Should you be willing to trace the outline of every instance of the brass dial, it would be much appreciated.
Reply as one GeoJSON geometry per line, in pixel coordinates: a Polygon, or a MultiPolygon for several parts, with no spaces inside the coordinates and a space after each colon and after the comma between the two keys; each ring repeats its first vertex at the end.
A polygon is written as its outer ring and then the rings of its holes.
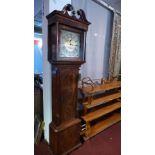
{"type": "Polygon", "coordinates": [[[78,33],[73,32],[64,30],[61,30],[60,37],[60,52],[59,56],[62,57],[79,57],[80,55],[80,34],[78,33]]]}

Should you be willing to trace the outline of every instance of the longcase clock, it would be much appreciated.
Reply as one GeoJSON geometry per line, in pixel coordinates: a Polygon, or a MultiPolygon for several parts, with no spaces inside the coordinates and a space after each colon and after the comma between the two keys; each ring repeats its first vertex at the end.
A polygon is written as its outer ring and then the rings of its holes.
{"type": "Polygon", "coordinates": [[[52,100],[52,121],[49,128],[50,130],[50,146],[53,153],[55,155],[67,154],[69,152],[80,145],[80,120],[77,114],[77,86],[78,82],[79,68],[85,61],[86,39],[86,33],[88,29],[88,25],[90,24],[86,19],[84,11],[80,9],[76,13],[72,5],[68,4],[60,11],[55,10],[47,16],[48,22],[48,60],[52,66],[52,100]]]}

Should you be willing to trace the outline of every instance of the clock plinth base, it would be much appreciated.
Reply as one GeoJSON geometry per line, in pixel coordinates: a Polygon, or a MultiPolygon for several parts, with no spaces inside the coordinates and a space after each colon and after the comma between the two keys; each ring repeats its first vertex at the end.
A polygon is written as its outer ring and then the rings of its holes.
{"type": "Polygon", "coordinates": [[[59,126],[55,126],[54,123],[51,123],[50,126],[50,147],[53,153],[53,155],[66,155],[73,150],[81,145],[80,138],[80,124],[81,120],[76,118],[65,122],[59,126]]]}

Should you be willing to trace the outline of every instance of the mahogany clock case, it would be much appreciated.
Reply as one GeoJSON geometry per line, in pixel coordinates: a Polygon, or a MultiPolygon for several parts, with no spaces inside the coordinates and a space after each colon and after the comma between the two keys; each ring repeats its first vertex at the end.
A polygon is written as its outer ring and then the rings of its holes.
{"type": "Polygon", "coordinates": [[[74,17],[75,18],[68,16],[70,15],[63,14],[59,11],[56,10],[47,16],[48,22],[48,60],[53,64],[81,64],[85,62],[85,58],[86,42],[86,33],[88,29],[89,22],[83,21],[74,17]],[[60,48],[60,40],[61,30],[64,30],[80,34],[80,52],[79,57],[61,57],[59,56],[60,48]]]}
{"type": "Polygon", "coordinates": [[[72,6],[68,3],[61,12],[56,10],[51,13],[47,16],[48,22],[48,60],[52,65],[52,76],[51,74],[52,82],[52,94],[51,92],[52,100],[52,121],[49,126],[50,142],[50,147],[54,155],[63,155],[78,147],[81,144],[80,139],[80,135],[81,121],[78,117],[77,110],[77,96],[78,84],[79,68],[81,64],[85,62],[86,34],[88,27],[90,23],[86,20],[85,15],[83,10],[78,10],[78,14],[80,15],[80,18],[76,18],[74,15],[70,16],[66,11],[70,10],[74,11],[72,6]],[[65,30],[69,32],[76,33],[78,37],[78,56],[74,55],[73,57],[61,57],[60,54],[61,32],[65,30]]]}

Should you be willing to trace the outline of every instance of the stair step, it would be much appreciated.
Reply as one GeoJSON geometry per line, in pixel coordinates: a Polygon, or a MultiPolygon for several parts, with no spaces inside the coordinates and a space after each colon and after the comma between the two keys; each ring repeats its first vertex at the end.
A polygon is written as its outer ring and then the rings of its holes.
{"type": "Polygon", "coordinates": [[[93,88],[90,86],[89,86],[82,88],[81,89],[84,94],[87,95],[93,94],[98,92],[103,91],[109,90],[121,87],[121,81],[113,81],[113,82],[101,84],[102,85],[98,85],[93,88]]]}
{"type": "Polygon", "coordinates": [[[94,120],[107,114],[115,110],[120,108],[121,106],[121,102],[117,102],[113,104],[102,108],[93,112],[91,112],[83,116],[82,115],[82,119],[86,121],[87,122],[94,120]]]}
{"type": "Polygon", "coordinates": [[[83,137],[85,141],[92,137],[101,132],[107,128],[120,121],[121,119],[121,114],[119,113],[116,114],[115,112],[115,114],[108,118],[102,121],[101,121],[93,126],[91,127],[91,131],[89,135],[87,137],[85,136],[83,137]]]}
{"type": "Polygon", "coordinates": [[[111,101],[120,97],[121,97],[121,92],[118,92],[110,95],[95,99],[92,100],[91,104],[88,103],[88,101],[83,103],[83,104],[87,109],[92,108],[105,103],[109,101],[111,101]]]}

